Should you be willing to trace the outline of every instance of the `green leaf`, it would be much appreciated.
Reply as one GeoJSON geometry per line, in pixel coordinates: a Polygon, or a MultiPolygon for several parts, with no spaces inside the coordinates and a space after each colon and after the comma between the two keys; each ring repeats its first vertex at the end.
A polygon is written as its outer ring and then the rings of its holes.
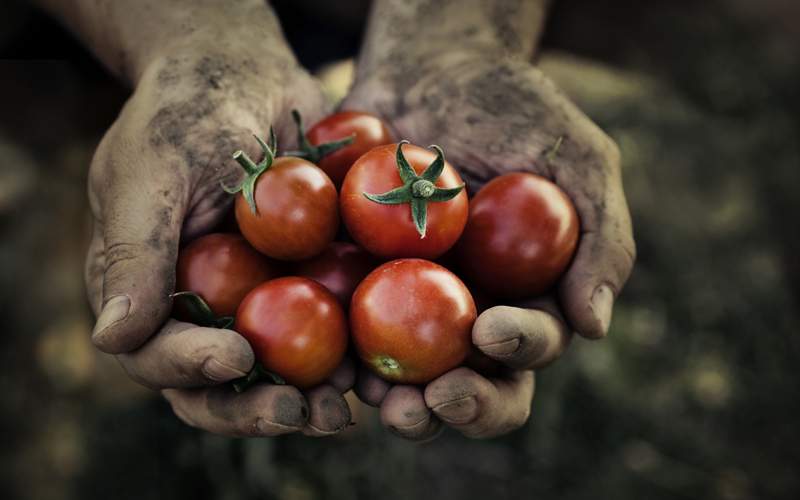
{"type": "Polygon", "coordinates": [[[411,206],[412,216],[415,226],[423,239],[426,234],[427,201],[425,198],[413,198],[411,201],[411,206]]]}
{"type": "Polygon", "coordinates": [[[437,151],[437,157],[432,164],[428,166],[419,177],[430,182],[435,183],[439,178],[444,168],[445,162],[443,152],[437,145],[429,146],[437,151]]]}
{"type": "Polygon", "coordinates": [[[199,326],[213,328],[218,328],[218,320],[216,316],[210,308],[200,296],[192,292],[179,292],[172,295],[172,297],[177,297],[183,300],[188,309],[193,322],[199,326]]]}
{"type": "Polygon", "coordinates": [[[413,196],[411,188],[407,186],[403,186],[383,194],[373,195],[365,192],[363,193],[365,197],[374,202],[381,204],[392,205],[411,202],[413,196]]]}
{"type": "Polygon", "coordinates": [[[465,184],[462,183],[462,185],[458,187],[454,188],[437,188],[431,196],[427,198],[428,201],[435,202],[443,202],[448,201],[456,197],[465,188],[465,184]]]}
{"type": "Polygon", "coordinates": [[[396,152],[396,160],[400,177],[405,186],[408,186],[420,178],[419,177],[406,159],[402,150],[402,144],[410,144],[408,141],[404,140],[398,144],[396,152]]]}
{"type": "Polygon", "coordinates": [[[233,386],[237,393],[242,393],[249,387],[258,381],[262,381],[276,385],[286,385],[285,381],[277,374],[267,371],[260,363],[256,363],[247,375],[234,381],[233,386]]]}

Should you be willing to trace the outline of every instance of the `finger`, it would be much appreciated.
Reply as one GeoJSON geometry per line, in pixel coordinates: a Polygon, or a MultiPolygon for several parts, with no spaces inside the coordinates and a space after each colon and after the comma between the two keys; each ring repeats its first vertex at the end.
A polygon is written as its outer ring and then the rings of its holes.
{"type": "Polygon", "coordinates": [[[513,371],[505,378],[486,379],[468,368],[462,367],[445,374],[429,384],[424,393],[425,403],[441,421],[472,438],[488,438],[506,434],[523,426],[530,415],[530,407],[534,391],[534,373],[530,371],[513,371]]]}
{"type": "Polygon", "coordinates": [[[413,442],[423,442],[431,440],[438,436],[444,429],[444,425],[431,411],[426,405],[423,389],[417,386],[405,385],[395,385],[387,393],[380,406],[380,417],[384,426],[394,435],[413,442]]]}
{"type": "Polygon", "coordinates": [[[356,395],[362,402],[373,407],[380,407],[383,400],[391,388],[392,384],[376,375],[365,366],[359,362],[356,381],[354,388],[356,395]]]}
{"type": "Polygon", "coordinates": [[[309,405],[309,416],[305,425],[301,430],[301,434],[318,437],[333,435],[343,430],[349,426],[351,421],[351,410],[341,391],[330,385],[322,385],[315,388],[302,392],[309,405]]]}
{"type": "Polygon", "coordinates": [[[237,393],[229,383],[210,388],[190,389],[167,389],[162,392],[179,418],[191,426],[203,429],[223,437],[264,437],[296,432],[303,428],[309,415],[309,406],[300,392],[295,387],[263,384],[254,385],[241,394],[237,393]]]}
{"type": "Polygon", "coordinates": [[[499,360],[509,367],[519,370],[540,370],[552,364],[564,354],[572,343],[574,335],[559,312],[553,298],[545,297],[517,304],[525,307],[496,306],[487,310],[478,317],[473,327],[472,336],[474,344],[489,357],[499,360]]]}
{"type": "Polygon", "coordinates": [[[254,363],[254,354],[247,341],[234,331],[221,329],[204,328],[170,319],[160,331],[141,347],[130,353],[117,355],[117,359],[131,378],[138,383],[155,390],[170,388],[186,388],[213,385],[245,376],[254,363]]]}
{"type": "Polygon", "coordinates": [[[352,389],[356,381],[357,365],[355,360],[349,355],[345,355],[342,361],[330,376],[325,380],[325,384],[335,387],[340,393],[344,393],[352,389]]]}
{"type": "MultiPolygon", "coordinates": [[[[170,313],[175,271],[181,222],[186,201],[177,190],[168,188],[176,184],[176,179],[151,168],[144,168],[135,160],[119,165],[119,159],[125,152],[115,151],[112,161],[111,146],[101,144],[90,172],[90,191],[104,194],[102,199],[95,197],[92,204],[96,225],[86,268],[92,281],[90,297],[102,296],[101,304],[93,304],[95,310],[100,309],[92,340],[96,347],[110,353],[128,352],[138,347],[161,327],[170,313]],[[102,268],[102,281],[99,273],[102,268]]],[[[114,137],[112,132],[105,137],[114,137]]]]}
{"type": "MultiPolygon", "coordinates": [[[[559,294],[565,314],[571,326],[581,335],[590,339],[601,339],[607,334],[611,319],[613,303],[629,276],[635,261],[636,252],[630,215],[623,191],[619,163],[619,150],[612,144],[609,148],[604,161],[596,163],[593,176],[598,178],[589,180],[600,189],[585,190],[564,188],[574,203],[581,222],[581,235],[574,261],[559,285],[559,294]]],[[[587,181],[567,180],[567,186],[584,185],[587,181]]]]}

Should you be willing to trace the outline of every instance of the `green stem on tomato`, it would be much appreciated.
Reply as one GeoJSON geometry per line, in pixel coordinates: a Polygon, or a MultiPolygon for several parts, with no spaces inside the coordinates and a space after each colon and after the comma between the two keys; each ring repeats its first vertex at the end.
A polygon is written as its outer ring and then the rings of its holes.
{"type": "Polygon", "coordinates": [[[220,183],[223,189],[230,194],[242,193],[247,201],[254,215],[258,216],[254,198],[254,188],[259,176],[271,168],[276,152],[276,136],[273,127],[270,125],[270,145],[267,145],[259,136],[253,135],[261,146],[265,154],[264,159],[257,165],[241,150],[237,151],[233,154],[233,158],[242,166],[246,173],[245,178],[236,187],[232,188],[225,185],[220,176],[220,183]]]}
{"type": "Polygon", "coordinates": [[[539,174],[543,178],[545,173],[556,153],[562,141],[563,137],[564,136],[560,136],[557,141],[552,151],[548,157],[545,165],[539,174]]]}
{"type": "Polygon", "coordinates": [[[292,116],[298,128],[298,143],[299,151],[290,151],[285,153],[285,156],[290,156],[302,158],[316,165],[324,157],[354,142],[356,134],[354,133],[347,137],[331,141],[325,142],[316,146],[312,146],[305,134],[301,114],[296,110],[292,110],[292,116]]]}
{"type": "Polygon", "coordinates": [[[373,194],[363,193],[366,198],[376,203],[392,205],[406,203],[410,203],[413,221],[422,238],[426,236],[427,202],[445,202],[454,198],[464,189],[465,184],[455,188],[439,188],[434,185],[443,171],[445,163],[443,152],[437,145],[429,146],[437,151],[437,158],[418,176],[402,153],[402,145],[410,143],[404,140],[397,145],[396,158],[399,173],[404,185],[400,187],[382,194],[373,194]]]}
{"type": "Polygon", "coordinates": [[[256,363],[247,375],[234,381],[233,386],[237,393],[242,393],[249,387],[258,381],[262,381],[276,385],[286,385],[284,380],[278,375],[268,371],[259,363],[256,363]]]}
{"type": "Polygon", "coordinates": [[[179,292],[171,295],[171,297],[176,297],[182,299],[189,312],[193,322],[199,326],[204,327],[222,329],[232,329],[234,321],[234,317],[227,317],[217,318],[213,312],[203,299],[198,295],[192,292],[179,292]]]}

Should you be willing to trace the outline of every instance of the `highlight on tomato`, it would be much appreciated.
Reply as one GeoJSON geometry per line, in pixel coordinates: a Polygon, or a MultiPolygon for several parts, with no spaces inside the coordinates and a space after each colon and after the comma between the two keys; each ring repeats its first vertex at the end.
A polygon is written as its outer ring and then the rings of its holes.
{"type": "Polygon", "coordinates": [[[285,261],[297,261],[307,259],[318,254],[333,240],[339,225],[338,195],[333,183],[323,171],[308,161],[293,157],[275,157],[276,145],[275,134],[271,127],[271,142],[269,146],[256,135],[256,139],[264,150],[265,158],[257,165],[242,151],[234,152],[234,159],[246,170],[246,178],[233,189],[221,183],[226,192],[237,195],[235,205],[236,219],[242,234],[258,251],[272,258],[285,261]]]}
{"type": "Polygon", "coordinates": [[[348,327],[346,315],[334,294],[317,282],[307,278],[290,276],[271,280],[253,289],[242,302],[236,314],[233,329],[248,341],[254,352],[256,361],[267,371],[278,375],[288,384],[303,390],[318,386],[331,374],[343,359],[348,343],[348,327]]]}
{"type": "Polygon", "coordinates": [[[342,111],[329,115],[313,125],[305,134],[301,115],[294,109],[292,115],[298,127],[298,143],[300,150],[285,153],[289,156],[296,156],[307,160],[317,165],[329,176],[336,187],[340,188],[349,169],[359,157],[376,147],[392,143],[391,133],[385,123],[378,117],[369,113],[354,110],[342,111]]]}
{"type": "Polygon", "coordinates": [[[364,279],[353,295],[349,316],[352,341],[358,355],[364,364],[377,375],[394,383],[411,384],[425,384],[462,364],[470,350],[472,327],[477,317],[475,305],[467,288],[454,274],[435,263],[420,259],[399,259],[381,265],[364,279]]]}
{"type": "Polygon", "coordinates": [[[579,240],[579,221],[576,210],[567,195],[554,183],[537,175],[519,172],[498,176],[483,186],[470,201],[469,214],[465,229],[456,245],[456,251],[460,267],[466,279],[492,296],[505,299],[518,299],[532,297],[549,289],[559,281],[570,265],[579,240]]]}
{"type": "Polygon", "coordinates": [[[361,156],[351,168],[344,181],[340,195],[340,208],[343,221],[354,240],[369,252],[384,260],[403,258],[419,258],[431,260],[441,255],[454,245],[467,221],[468,203],[463,181],[453,167],[445,161],[443,151],[436,146],[431,146],[437,153],[404,142],[378,147],[361,156]]]}

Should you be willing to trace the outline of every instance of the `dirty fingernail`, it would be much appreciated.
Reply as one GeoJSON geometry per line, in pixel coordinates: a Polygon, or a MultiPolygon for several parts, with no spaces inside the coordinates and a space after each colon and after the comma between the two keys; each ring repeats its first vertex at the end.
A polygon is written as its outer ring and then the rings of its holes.
{"type": "Polygon", "coordinates": [[[248,375],[245,372],[223,364],[212,358],[208,358],[203,365],[203,370],[208,378],[216,381],[223,382],[248,375]]]}
{"type": "Polygon", "coordinates": [[[92,334],[92,338],[100,334],[110,326],[126,318],[129,312],[131,304],[130,300],[127,296],[121,295],[112,298],[105,304],[98,319],[92,334]]]}
{"type": "Polygon", "coordinates": [[[602,333],[603,337],[607,332],[610,324],[614,299],[613,293],[609,287],[605,285],[599,285],[594,291],[591,300],[593,310],[597,319],[601,322],[602,333]]]}
{"type": "Polygon", "coordinates": [[[493,344],[478,346],[480,350],[487,354],[497,356],[506,356],[511,354],[517,350],[520,344],[519,338],[515,338],[510,340],[493,344]]]}
{"type": "Polygon", "coordinates": [[[273,436],[286,433],[295,432],[301,428],[299,427],[289,426],[271,421],[263,417],[257,419],[256,426],[259,432],[260,433],[265,436],[273,436]]]}
{"type": "Polygon", "coordinates": [[[438,417],[446,422],[455,424],[468,422],[474,418],[477,412],[478,406],[475,396],[470,396],[434,407],[433,410],[438,417]]]}

